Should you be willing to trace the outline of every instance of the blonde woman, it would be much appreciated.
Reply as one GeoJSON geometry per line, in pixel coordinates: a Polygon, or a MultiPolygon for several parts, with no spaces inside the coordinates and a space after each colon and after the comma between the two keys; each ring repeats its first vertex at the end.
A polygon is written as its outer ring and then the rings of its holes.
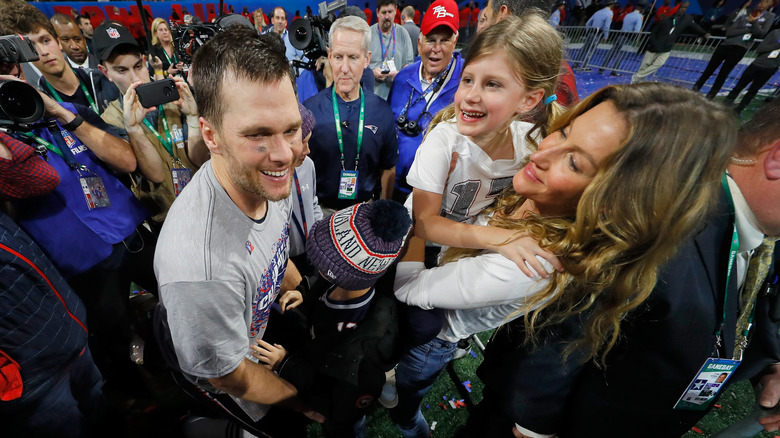
{"type": "Polygon", "coordinates": [[[419,401],[455,352],[457,341],[525,315],[530,335],[537,333],[546,323],[588,310],[577,346],[586,358],[603,359],[619,338],[621,317],[643,303],[654,287],[659,266],[673,255],[678,244],[697,229],[700,218],[709,212],[720,188],[720,180],[736,137],[736,121],[727,110],[688,91],[660,83],[608,87],[585,99],[559,119],[523,168],[513,177],[513,189],[501,197],[487,225],[530,235],[539,241],[541,247],[555,254],[564,266],[564,272],[553,271],[548,263],[549,281],[526,278],[515,264],[494,251],[452,250],[445,254],[445,265],[427,271],[422,264],[421,243],[413,241],[396,274],[396,296],[402,301],[419,307],[445,309],[444,326],[436,339],[410,350],[399,363],[396,376],[400,404],[390,415],[407,438],[427,436],[427,426],[419,409],[419,401]]]}
{"type": "Polygon", "coordinates": [[[163,18],[157,18],[153,20],[151,29],[152,37],[152,53],[162,61],[162,69],[165,73],[165,77],[179,74],[183,67],[183,63],[179,61],[176,53],[176,49],[169,25],[163,18]]]}

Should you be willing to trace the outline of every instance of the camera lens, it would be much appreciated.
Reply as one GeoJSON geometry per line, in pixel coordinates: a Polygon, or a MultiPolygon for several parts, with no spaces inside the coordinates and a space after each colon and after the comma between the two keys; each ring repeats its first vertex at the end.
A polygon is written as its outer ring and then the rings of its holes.
{"type": "Polygon", "coordinates": [[[163,90],[164,95],[169,97],[170,96],[172,95],[172,89],[169,87],[164,87],[163,90]]]}
{"type": "Polygon", "coordinates": [[[32,123],[41,119],[44,114],[44,109],[43,100],[35,89],[31,86],[23,82],[13,81],[0,82],[0,118],[6,118],[19,123],[32,123]]]}

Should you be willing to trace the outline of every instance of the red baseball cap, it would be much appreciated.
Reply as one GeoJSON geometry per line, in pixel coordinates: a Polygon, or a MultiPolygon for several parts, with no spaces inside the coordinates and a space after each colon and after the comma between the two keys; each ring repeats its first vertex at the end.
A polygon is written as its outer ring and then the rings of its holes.
{"type": "Polygon", "coordinates": [[[457,33],[459,28],[458,7],[454,0],[436,0],[427,10],[422,21],[420,29],[423,35],[427,35],[435,28],[443,25],[451,28],[454,33],[457,33]]]}

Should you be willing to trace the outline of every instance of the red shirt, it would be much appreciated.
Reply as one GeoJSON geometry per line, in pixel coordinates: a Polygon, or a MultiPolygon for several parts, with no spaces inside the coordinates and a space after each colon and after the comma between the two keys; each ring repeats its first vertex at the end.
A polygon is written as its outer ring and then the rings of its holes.
{"type": "Polygon", "coordinates": [[[419,26],[420,22],[420,12],[419,10],[415,10],[414,16],[413,20],[415,24],[419,26]]]}
{"type": "Polygon", "coordinates": [[[470,26],[476,26],[478,22],[480,11],[481,10],[477,7],[476,7],[472,10],[470,18],[470,26]]]}
{"type": "Polygon", "coordinates": [[[367,23],[370,25],[372,24],[373,14],[370,8],[363,9],[366,16],[367,23]]]}
{"type": "Polygon", "coordinates": [[[0,131],[0,142],[4,143],[10,151],[12,156],[10,160],[0,158],[0,199],[24,198],[42,195],[55,189],[60,181],[59,175],[56,170],[35,153],[32,147],[5,134],[0,131]]]}
{"type": "Polygon", "coordinates": [[[468,6],[467,6],[460,10],[459,15],[460,22],[459,26],[460,28],[464,28],[468,26],[469,18],[470,18],[471,10],[468,6]]]}

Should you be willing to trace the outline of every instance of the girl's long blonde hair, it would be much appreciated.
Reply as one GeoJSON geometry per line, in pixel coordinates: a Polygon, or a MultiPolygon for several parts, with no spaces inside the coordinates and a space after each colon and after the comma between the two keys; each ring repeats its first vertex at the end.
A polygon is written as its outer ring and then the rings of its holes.
{"type": "MultiPolygon", "coordinates": [[[[610,101],[629,126],[629,131],[620,149],[608,158],[581,196],[573,217],[545,217],[530,215],[521,219],[510,219],[511,215],[525,200],[511,189],[503,195],[495,208],[502,214],[495,214],[490,225],[521,230],[538,239],[540,246],[556,254],[565,267],[565,273],[554,272],[544,290],[528,298],[518,313],[524,314],[527,341],[534,343],[540,330],[577,314],[584,314],[581,338],[567,348],[566,356],[579,349],[585,353],[583,360],[595,359],[597,364],[602,364],[607,354],[619,339],[621,320],[645,301],[655,286],[659,267],[673,256],[679,244],[699,228],[718,197],[721,178],[737,140],[737,123],[732,113],[722,105],[713,103],[693,92],[666,84],[645,83],[606,87],[582,101],[555,123],[555,130],[567,126],[577,117],[602,102],[610,101]]],[[[474,251],[454,250],[445,255],[448,260],[474,255],[474,251]]]]}
{"type": "MultiPolygon", "coordinates": [[[[563,42],[560,34],[544,20],[537,9],[531,9],[519,17],[511,15],[480,33],[467,50],[464,56],[464,69],[476,60],[500,51],[504,51],[516,71],[517,76],[528,90],[542,89],[544,93],[543,101],[549,97],[555,95],[560,70],[563,51],[563,42]]],[[[548,132],[548,125],[565,110],[562,106],[556,102],[544,105],[544,110],[526,136],[526,140],[535,148],[537,144],[535,137],[544,138],[548,132]]],[[[455,109],[453,103],[435,115],[428,128],[428,132],[439,123],[452,120],[455,116],[455,109]]],[[[518,118],[523,118],[521,114],[518,118]]]]}

